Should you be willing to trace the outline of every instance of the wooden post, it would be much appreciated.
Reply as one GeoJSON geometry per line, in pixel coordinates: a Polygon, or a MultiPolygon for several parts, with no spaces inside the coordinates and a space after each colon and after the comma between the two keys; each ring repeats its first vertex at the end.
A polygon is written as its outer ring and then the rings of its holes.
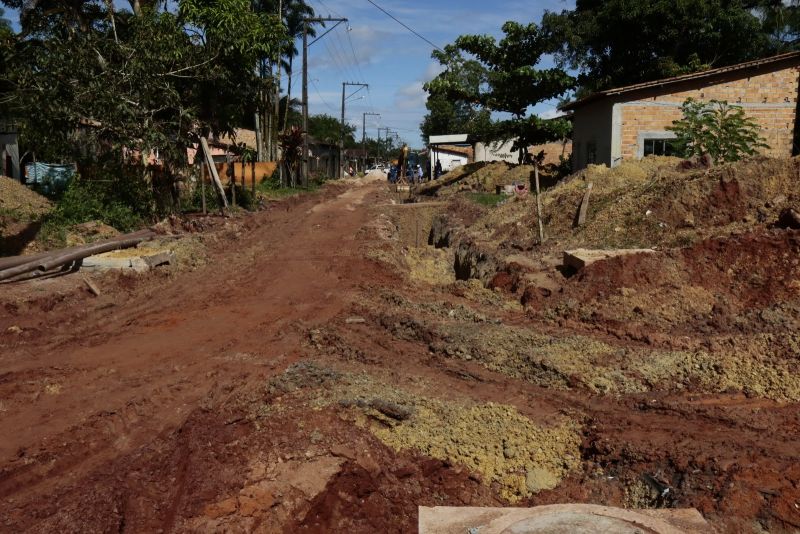
{"type": "Polygon", "coordinates": [[[536,190],[537,214],[540,240],[540,244],[544,242],[544,233],[542,217],[542,211],[540,193],[540,185],[539,176],[538,161],[534,165],[535,184],[536,190]]]}
{"type": "Polygon", "coordinates": [[[253,200],[255,203],[256,189],[256,165],[255,161],[251,161],[252,178],[251,184],[252,190],[253,200]]]}
{"type": "Polygon", "coordinates": [[[235,168],[235,164],[231,158],[228,164],[231,176],[230,183],[232,198],[232,206],[236,208],[236,193],[235,189],[236,185],[235,168]]]}
{"type": "Polygon", "coordinates": [[[201,179],[202,211],[205,216],[207,213],[206,200],[205,189],[206,175],[205,168],[205,164],[201,162],[200,166],[201,168],[201,179]]]}
{"type": "Polygon", "coordinates": [[[578,226],[585,224],[588,212],[589,201],[590,197],[593,187],[593,183],[591,182],[587,184],[587,188],[585,193],[580,207],[579,212],[577,223],[578,226]]]}
{"type": "Polygon", "coordinates": [[[209,170],[210,175],[220,200],[220,209],[223,215],[228,207],[224,189],[213,161],[207,139],[204,137],[200,137],[200,141],[209,170]]]}

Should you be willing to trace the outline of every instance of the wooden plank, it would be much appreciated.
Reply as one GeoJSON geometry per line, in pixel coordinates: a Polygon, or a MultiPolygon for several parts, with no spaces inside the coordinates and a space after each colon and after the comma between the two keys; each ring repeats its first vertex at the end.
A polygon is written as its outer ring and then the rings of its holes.
{"type": "Polygon", "coordinates": [[[94,283],[85,276],[81,276],[84,282],[90,291],[94,296],[100,296],[101,294],[100,290],[98,289],[94,283]]]}
{"type": "Polygon", "coordinates": [[[221,182],[210,151],[207,139],[201,136],[200,141],[212,180],[216,188],[221,204],[221,209],[223,213],[227,210],[228,206],[223,186],[221,182]]]}
{"type": "Polygon", "coordinates": [[[205,170],[207,166],[203,163],[201,163],[201,179],[202,211],[205,216],[207,214],[206,199],[205,194],[206,174],[205,170]]]}
{"type": "Polygon", "coordinates": [[[587,183],[587,188],[582,201],[579,211],[577,225],[581,226],[585,224],[588,212],[589,201],[590,197],[593,187],[593,183],[587,183]]]}
{"type": "Polygon", "coordinates": [[[540,243],[544,243],[544,232],[542,216],[542,210],[540,190],[540,185],[538,163],[535,163],[534,166],[535,184],[536,190],[537,214],[540,243]]]}

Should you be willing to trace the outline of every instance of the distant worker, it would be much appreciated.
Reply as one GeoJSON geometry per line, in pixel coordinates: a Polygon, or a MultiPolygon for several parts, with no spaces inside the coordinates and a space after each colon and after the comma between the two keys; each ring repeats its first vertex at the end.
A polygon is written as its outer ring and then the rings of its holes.
{"type": "Polygon", "coordinates": [[[421,166],[422,165],[417,164],[416,169],[418,181],[418,183],[422,183],[423,181],[423,170],[421,166]]]}
{"type": "Polygon", "coordinates": [[[443,172],[442,167],[440,160],[437,159],[435,164],[434,173],[434,178],[437,179],[441,176],[443,172]]]}

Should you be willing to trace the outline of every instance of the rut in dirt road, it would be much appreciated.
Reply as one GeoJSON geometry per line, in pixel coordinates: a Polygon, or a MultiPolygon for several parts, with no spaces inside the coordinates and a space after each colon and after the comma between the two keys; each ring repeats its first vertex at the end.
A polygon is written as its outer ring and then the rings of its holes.
{"type": "Polygon", "coordinates": [[[255,217],[248,232],[216,255],[207,268],[141,288],[129,299],[118,293],[97,301],[94,309],[66,328],[59,327],[75,310],[62,305],[39,318],[40,338],[3,351],[3,411],[0,450],[3,466],[0,494],[6,501],[56,489],[64,477],[77,478],[182,425],[193,411],[206,404],[217,402],[244,382],[263,380],[270,368],[288,365],[298,357],[300,327],[325,321],[347,306],[360,272],[371,267],[358,258],[354,236],[367,219],[365,210],[356,208],[376,195],[377,186],[369,182],[334,196],[305,200],[255,217]],[[58,395],[30,391],[25,382],[60,383],[58,395]]]}

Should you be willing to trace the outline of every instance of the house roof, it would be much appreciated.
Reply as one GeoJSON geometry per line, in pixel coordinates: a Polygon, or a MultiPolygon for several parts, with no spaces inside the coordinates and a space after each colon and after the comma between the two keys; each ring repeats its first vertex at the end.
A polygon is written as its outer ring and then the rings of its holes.
{"type": "Polygon", "coordinates": [[[636,92],[648,89],[667,87],[689,81],[709,79],[726,74],[731,74],[746,77],[753,71],[761,70],[765,67],[776,67],[785,68],[800,65],[800,50],[770,57],[718,68],[662,79],[635,84],[594,93],[582,99],[559,108],[565,111],[574,110],[594,101],[607,97],[636,92]]]}
{"type": "Polygon", "coordinates": [[[447,144],[458,143],[469,143],[469,134],[454,134],[452,135],[433,135],[429,137],[429,145],[447,144]]]}

